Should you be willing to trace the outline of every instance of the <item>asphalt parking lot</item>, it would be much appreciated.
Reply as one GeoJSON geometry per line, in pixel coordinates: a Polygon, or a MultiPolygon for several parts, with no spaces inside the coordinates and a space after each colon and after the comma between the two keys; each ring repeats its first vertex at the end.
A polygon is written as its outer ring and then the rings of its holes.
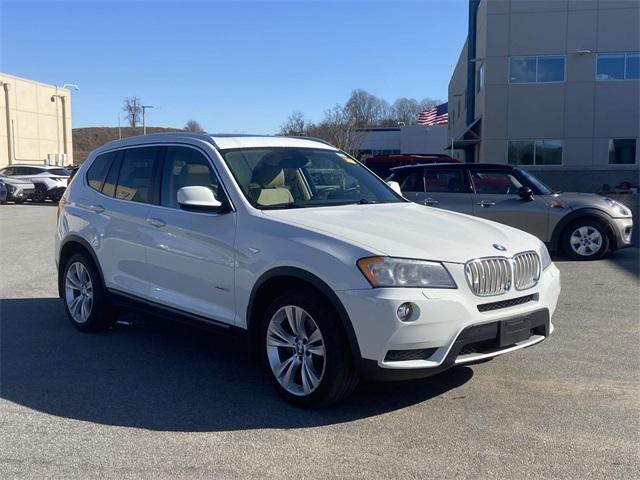
{"type": "Polygon", "coordinates": [[[581,264],[558,259],[564,288],[554,320],[555,334],[538,346],[471,367],[459,367],[427,380],[390,384],[362,384],[345,404],[319,411],[296,410],[278,399],[263,373],[246,357],[243,346],[229,339],[142,316],[128,316],[128,322],[102,334],[82,334],[72,328],[57,297],[52,235],[55,223],[55,206],[0,206],[0,478],[8,478],[414,478],[636,478],[640,467],[640,354],[640,291],[638,249],[627,249],[606,260],[581,264]]]}

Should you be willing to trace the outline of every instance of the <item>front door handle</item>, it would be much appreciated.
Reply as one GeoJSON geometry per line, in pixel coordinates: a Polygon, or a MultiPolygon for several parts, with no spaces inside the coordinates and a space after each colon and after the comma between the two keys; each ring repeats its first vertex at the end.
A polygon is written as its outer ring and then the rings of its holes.
{"type": "Polygon", "coordinates": [[[495,205],[497,203],[493,202],[488,202],[482,201],[476,204],[480,206],[483,208],[487,208],[495,205]]]}
{"type": "Polygon", "coordinates": [[[439,201],[436,200],[431,198],[428,198],[424,200],[424,205],[431,206],[439,204],[439,201]]]}
{"type": "Polygon", "coordinates": [[[161,219],[157,218],[146,218],[146,222],[152,226],[159,228],[166,226],[166,222],[161,219]]]}
{"type": "Polygon", "coordinates": [[[103,212],[104,212],[105,208],[101,205],[93,205],[93,204],[88,207],[92,212],[99,214],[103,212]]]}

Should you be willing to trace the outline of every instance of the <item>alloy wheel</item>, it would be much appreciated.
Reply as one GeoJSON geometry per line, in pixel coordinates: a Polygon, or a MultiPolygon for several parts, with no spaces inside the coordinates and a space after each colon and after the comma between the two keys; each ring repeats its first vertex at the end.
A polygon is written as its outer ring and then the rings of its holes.
{"type": "Polygon", "coordinates": [[[87,322],[89,318],[93,304],[93,285],[87,268],[80,262],[73,262],[67,270],[65,281],[65,298],[68,309],[74,321],[78,323],[83,324],[87,322]]]}
{"type": "Polygon", "coordinates": [[[301,396],[309,395],[317,389],[321,382],[324,374],[326,363],[326,353],[325,342],[319,327],[315,321],[305,310],[297,306],[290,305],[280,308],[272,317],[267,328],[266,339],[266,348],[268,359],[273,375],[281,386],[288,392],[294,395],[301,396]]]}
{"type": "Polygon", "coordinates": [[[576,254],[587,257],[594,255],[601,249],[603,242],[602,234],[595,228],[591,226],[581,226],[574,230],[569,239],[571,247],[576,254]]]}

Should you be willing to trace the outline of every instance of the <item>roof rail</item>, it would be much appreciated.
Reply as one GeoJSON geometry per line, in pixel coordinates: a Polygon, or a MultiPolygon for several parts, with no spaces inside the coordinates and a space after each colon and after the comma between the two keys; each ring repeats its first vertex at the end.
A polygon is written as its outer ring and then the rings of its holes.
{"type": "Polygon", "coordinates": [[[297,135],[286,135],[278,134],[273,136],[278,137],[295,138],[314,141],[328,145],[337,148],[337,147],[328,141],[321,138],[311,136],[297,135]]]}

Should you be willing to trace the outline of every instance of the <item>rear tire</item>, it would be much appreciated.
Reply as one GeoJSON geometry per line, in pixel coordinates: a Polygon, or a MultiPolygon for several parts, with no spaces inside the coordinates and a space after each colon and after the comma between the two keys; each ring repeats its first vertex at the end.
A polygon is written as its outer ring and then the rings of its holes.
{"type": "Polygon", "coordinates": [[[284,293],[274,300],[267,309],[261,327],[260,339],[262,354],[270,378],[278,393],[286,400],[294,405],[304,407],[326,405],[340,401],[352,393],[358,383],[358,379],[353,363],[347,338],[335,311],[327,305],[327,300],[319,295],[304,289],[296,289],[284,293]]]}
{"type": "Polygon", "coordinates": [[[609,249],[610,243],[606,225],[602,222],[593,218],[585,218],[574,221],[565,229],[562,239],[562,249],[570,258],[581,261],[601,259],[606,255],[609,249]]]}
{"type": "Polygon", "coordinates": [[[68,259],[62,271],[60,279],[63,295],[63,299],[67,315],[72,324],[81,331],[90,332],[103,330],[113,325],[116,319],[115,313],[109,304],[105,288],[102,283],[101,278],[92,260],[85,253],[75,253],[68,259]]]}
{"type": "Polygon", "coordinates": [[[46,195],[42,190],[38,189],[36,189],[30,196],[31,201],[35,203],[42,203],[45,201],[46,195]]]}

